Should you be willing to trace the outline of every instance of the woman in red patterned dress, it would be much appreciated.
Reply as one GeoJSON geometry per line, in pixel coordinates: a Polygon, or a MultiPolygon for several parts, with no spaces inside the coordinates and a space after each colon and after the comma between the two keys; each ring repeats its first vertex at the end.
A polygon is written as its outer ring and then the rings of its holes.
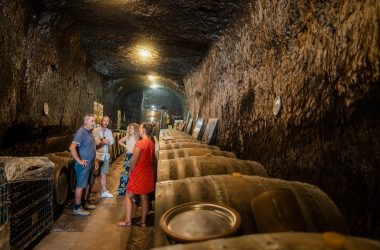
{"type": "Polygon", "coordinates": [[[154,191],[154,180],[153,159],[155,146],[151,138],[153,128],[151,124],[141,124],[139,128],[139,132],[142,139],[138,141],[135,145],[132,158],[130,165],[130,175],[125,198],[125,207],[126,219],[117,223],[120,226],[131,226],[132,224],[131,220],[132,208],[132,199],[134,195],[140,195],[141,199],[142,212],[141,219],[141,226],[146,227],[146,219],[149,206],[148,193],[154,191]]]}

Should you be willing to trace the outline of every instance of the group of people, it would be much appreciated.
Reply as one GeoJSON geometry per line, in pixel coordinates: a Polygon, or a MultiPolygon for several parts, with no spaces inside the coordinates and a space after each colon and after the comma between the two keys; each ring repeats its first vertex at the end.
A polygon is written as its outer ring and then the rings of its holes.
{"type": "MultiPolygon", "coordinates": [[[[76,180],[75,199],[72,211],[72,215],[79,215],[86,216],[90,214],[88,211],[96,208],[96,206],[90,203],[90,199],[91,188],[94,182],[94,178],[93,171],[100,170],[101,194],[102,198],[111,198],[114,196],[107,190],[106,177],[109,172],[110,160],[109,147],[114,144],[112,132],[108,127],[110,120],[110,116],[103,116],[99,127],[95,128],[95,123],[94,116],[90,115],[85,115],[82,127],[75,133],[73,141],[69,148],[72,155],[75,160],[74,167],[76,175],[76,180]]],[[[153,161],[155,153],[155,143],[152,136],[153,126],[147,122],[140,125],[133,123],[127,127],[127,135],[119,140],[118,144],[125,148],[126,153],[122,171],[120,175],[120,183],[118,189],[118,195],[125,195],[125,219],[117,223],[117,225],[127,227],[132,225],[131,215],[134,196],[139,195],[141,202],[141,215],[140,226],[146,227],[146,219],[149,208],[149,203],[148,194],[154,191],[154,174],[153,161]]]]}

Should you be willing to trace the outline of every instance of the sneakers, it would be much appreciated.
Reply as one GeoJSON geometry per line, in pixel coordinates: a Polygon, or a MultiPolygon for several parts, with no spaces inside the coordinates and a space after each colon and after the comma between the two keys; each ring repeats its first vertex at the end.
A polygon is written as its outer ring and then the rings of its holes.
{"type": "Polygon", "coordinates": [[[106,191],[101,193],[102,198],[113,198],[114,196],[110,193],[108,192],[110,191],[106,191]]]}
{"type": "Polygon", "coordinates": [[[84,209],[88,210],[92,210],[96,209],[96,206],[92,204],[87,203],[83,206],[84,208],[84,209]]]}
{"type": "Polygon", "coordinates": [[[83,216],[87,216],[91,213],[87,211],[86,211],[81,207],[77,208],[79,209],[74,209],[73,207],[72,212],[72,214],[75,215],[83,216]]]}

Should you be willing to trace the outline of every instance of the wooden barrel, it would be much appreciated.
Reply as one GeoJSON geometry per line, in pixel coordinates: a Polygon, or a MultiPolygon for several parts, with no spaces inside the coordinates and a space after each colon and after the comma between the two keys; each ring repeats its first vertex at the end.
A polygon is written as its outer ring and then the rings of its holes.
{"type": "Polygon", "coordinates": [[[188,138],[184,139],[176,139],[164,141],[166,142],[165,144],[179,143],[182,142],[195,142],[203,144],[205,144],[205,143],[196,139],[192,138],[187,139],[188,138]]]}
{"type": "MultiPolygon", "coordinates": [[[[109,150],[110,160],[111,162],[115,160],[113,150],[114,152],[115,144],[114,144],[109,146],[109,150]]],[[[115,143],[117,143],[117,142],[115,139],[115,143]]]]}
{"type": "MultiPolygon", "coordinates": [[[[118,156],[124,152],[124,148],[122,147],[118,144],[116,145],[117,149],[117,156],[118,156]]],[[[121,134],[122,133],[118,134],[118,140],[119,140],[124,136],[121,134]]]]}
{"type": "Polygon", "coordinates": [[[256,175],[265,177],[269,177],[264,167],[260,163],[253,161],[242,160],[220,156],[205,155],[207,156],[197,156],[173,159],[165,160],[158,160],[157,181],[161,181],[181,179],[191,177],[195,177],[211,175],[222,175],[236,173],[240,173],[244,175],[256,175]]]}
{"type": "Polygon", "coordinates": [[[73,158],[70,152],[66,151],[62,151],[60,152],[56,152],[52,153],[56,156],[59,156],[68,158],[72,158],[73,160],[73,158]]]}
{"type": "Polygon", "coordinates": [[[157,248],[154,249],[159,250],[190,250],[213,249],[228,249],[251,250],[271,250],[275,249],[284,250],[315,250],[328,249],[363,250],[380,250],[380,244],[378,241],[362,238],[342,235],[334,233],[325,233],[321,234],[317,233],[301,233],[287,232],[289,233],[254,234],[231,238],[225,238],[189,244],[179,244],[157,248]]]}
{"type": "Polygon", "coordinates": [[[258,232],[255,219],[251,207],[251,201],[256,197],[266,191],[277,189],[288,189],[294,194],[301,212],[298,216],[302,217],[305,222],[305,231],[311,232],[335,231],[343,233],[348,233],[347,228],[340,212],[331,199],[317,187],[305,183],[254,176],[243,175],[239,177],[228,175],[196,177],[169,181],[157,182],[156,187],[155,210],[155,222],[156,227],[155,240],[156,246],[160,246],[168,244],[166,237],[158,226],[162,214],[171,208],[177,205],[189,202],[214,202],[227,205],[237,210],[242,217],[241,230],[242,234],[249,234],[258,232]]]}
{"type": "Polygon", "coordinates": [[[220,148],[219,147],[210,145],[193,142],[181,142],[177,143],[173,143],[164,145],[161,147],[160,146],[160,150],[169,150],[173,149],[190,148],[206,148],[216,150],[220,150],[220,148]]]}
{"type": "Polygon", "coordinates": [[[160,137],[171,136],[189,136],[189,135],[182,131],[177,130],[173,129],[161,129],[160,132],[159,137],[162,138],[160,137]]]}
{"type": "Polygon", "coordinates": [[[49,155],[56,156],[64,158],[67,158],[67,164],[68,168],[66,170],[68,180],[69,190],[69,191],[74,192],[76,187],[76,177],[74,167],[74,161],[75,161],[70,152],[66,151],[61,151],[63,152],[56,152],[49,154],[47,154],[47,156],[49,155]]]}
{"type": "Polygon", "coordinates": [[[68,195],[69,188],[68,183],[67,172],[69,167],[70,161],[70,159],[63,157],[55,156],[51,154],[45,155],[47,156],[49,160],[53,162],[55,166],[54,168],[53,181],[53,190],[54,200],[58,205],[62,205],[66,202],[68,195]]]}
{"type": "Polygon", "coordinates": [[[204,148],[186,148],[182,149],[164,150],[159,150],[159,160],[171,159],[187,157],[196,156],[206,155],[208,154],[210,155],[223,156],[231,158],[236,158],[236,156],[234,153],[225,151],[215,150],[204,148]]]}
{"type": "Polygon", "coordinates": [[[45,154],[47,153],[63,151],[68,150],[71,143],[73,139],[73,135],[64,135],[66,136],[50,137],[46,138],[45,142],[44,143],[44,148],[43,150],[45,154]]]}
{"type": "Polygon", "coordinates": [[[113,152],[113,158],[116,159],[118,155],[119,147],[120,147],[118,143],[117,143],[119,139],[120,139],[119,134],[118,132],[114,132],[113,134],[115,143],[114,145],[113,152]]]}

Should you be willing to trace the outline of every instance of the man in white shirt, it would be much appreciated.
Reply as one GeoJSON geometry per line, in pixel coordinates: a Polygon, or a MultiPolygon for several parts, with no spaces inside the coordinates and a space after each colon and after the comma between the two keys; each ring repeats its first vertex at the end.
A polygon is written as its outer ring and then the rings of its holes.
{"type": "Polygon", "coordinates": [[[109,146],[114,144],[113,134],[111,130],[107,128],[109,124],[110,120],[109,116],[106,115],[102,117],[100,126],[93,130],[93,135],[95,139],[96,145],[96,159],[99,163],[100,170],[101,174],[101,183],[102,189],[101,196],[104,198],[111,198],[114,196],[107,190],[106,181],[106,177],[109,172],[110,158],[109,150],[109,146]]]}

